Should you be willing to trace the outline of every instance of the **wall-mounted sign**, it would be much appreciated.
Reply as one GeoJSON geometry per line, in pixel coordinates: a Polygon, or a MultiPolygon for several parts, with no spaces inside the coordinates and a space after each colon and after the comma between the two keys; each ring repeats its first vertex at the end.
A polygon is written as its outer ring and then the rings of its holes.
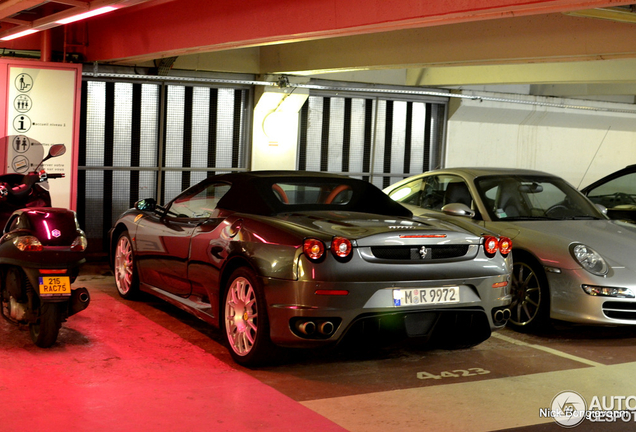
{"type": "Polygon", "coordinates": [[[0,60],[0,82],[4,82],[6,97],[4,106],[0,131],[3,137],[9,137],[12,142],[0,157],[3,172],[23,173],[34,169],[33,160],[37,165],[43,155],[30,155],[30,140],[42,143],[45,157],[50,146],[54,144],[65,144],[67,150],[65,154],[45,162],[42,167],[49,173],[65,173],[65,178],[50,181],[50,190],[53,206],[76,209],[77,156],[79,105],[79,97],[81,90],[81,65],[0,60]]]}

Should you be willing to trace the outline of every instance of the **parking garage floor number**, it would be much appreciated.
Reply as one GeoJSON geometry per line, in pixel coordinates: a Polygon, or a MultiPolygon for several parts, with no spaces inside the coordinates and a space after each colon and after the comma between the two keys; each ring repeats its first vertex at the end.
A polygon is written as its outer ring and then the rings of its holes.
{"type": "Polygon", "coordinates": [[[417,372],[417,378],[422,380],[429,379],[435,379],[437,380],[445,378],[455,378],[473,376],[489,374],[490,371],[480,368],[470,368],[466,369],[462,369],[450,371],[443,371],[438,375],[427,372],[417,372]]]}

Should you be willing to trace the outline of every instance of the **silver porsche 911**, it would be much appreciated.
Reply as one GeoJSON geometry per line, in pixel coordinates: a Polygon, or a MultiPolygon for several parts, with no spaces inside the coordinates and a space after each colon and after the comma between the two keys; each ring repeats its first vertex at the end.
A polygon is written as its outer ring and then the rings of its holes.
{"type": "Polygon", "coordinates": [[[448,345],[471,346],[488,338],[493,330],[503,327],[509,315],[509,283],[512,266],[510,239],[477,235],[437,220],[414,219],[410,210],[395,202],[370,183],[348,177],[318,173],[282,171],[215,175],[181,193],[164,207],[145,199],[121,216],[111,231],[111,260],[118,290],[123,298],[132,298],[140,290],[153,294],[222,329],[235,362],[251,366],[270,361],[275,346],[316,347],[331,345],[341,341],[345,334],[391,330],[422,339],[438,337],[448,345]]]}
{"type": "Polygon", "coordinates": [[[513,273],[511,315],[509,323],[518,328],[539,328],[549,322],[549,318],[578,323],[605,325],[636,325],[636,225],[608,220],[603,211],[561,178],[543,172],[526,170],[471,168],[458,168],[432,171],[405,179],[385,189],[393,199],[405,205],[416,214],[439,217],[475,233],[488,229],[513,240],[513,273]]]}

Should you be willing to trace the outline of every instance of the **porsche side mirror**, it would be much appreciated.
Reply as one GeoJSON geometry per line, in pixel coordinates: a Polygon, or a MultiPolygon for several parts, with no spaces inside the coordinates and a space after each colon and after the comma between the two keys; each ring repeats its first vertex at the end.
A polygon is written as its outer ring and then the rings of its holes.
{"type": "Polygon", "coordinates": [[[595,204],[595,205],[600,212],[605,215],[607,215],[608,209],[604,206],[600,204],[595,204]]]}
{"type": "Polygon", "coordinates": [[[135,209],[142,211],[155,211],[156,207],[157,207],[156,200],[152,198],[146,198],[148,199],[143,199],[136,202],[135,205],[135,209]]]}
{"type": "Polygon", "coordinates": [[[458,203],[451,203],[442,207],[441,210],[445,214],[453,216],[459,216],[471,218],[475,217],[475,211],[474,211],[464,204],[458,203]]]}

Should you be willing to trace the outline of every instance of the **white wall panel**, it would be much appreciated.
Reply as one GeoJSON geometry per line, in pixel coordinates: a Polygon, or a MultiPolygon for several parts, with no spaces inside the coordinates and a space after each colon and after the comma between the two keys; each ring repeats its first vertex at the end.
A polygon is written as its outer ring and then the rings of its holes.
{"type": "MultiPolygon", "coordinates": [[[[636,162],[636,114],[585,110],[462,99],[453,101],[447,132],[445,167],[471,166],[524,168],[541,170],[561,176],[577,187],[582,187],[611,172],[636,162]]],[[[633,110],[633,105],[598,103],[598,109],[633,110]]],[[[560,103],[575,105],[582,101],[564,101],[559,99],[560,103]]],[[[533,98],[537,101],[549,102],[550,98],[533,98]]],[[[586,100],[586,105],[595,104],[586,100]]]]}

